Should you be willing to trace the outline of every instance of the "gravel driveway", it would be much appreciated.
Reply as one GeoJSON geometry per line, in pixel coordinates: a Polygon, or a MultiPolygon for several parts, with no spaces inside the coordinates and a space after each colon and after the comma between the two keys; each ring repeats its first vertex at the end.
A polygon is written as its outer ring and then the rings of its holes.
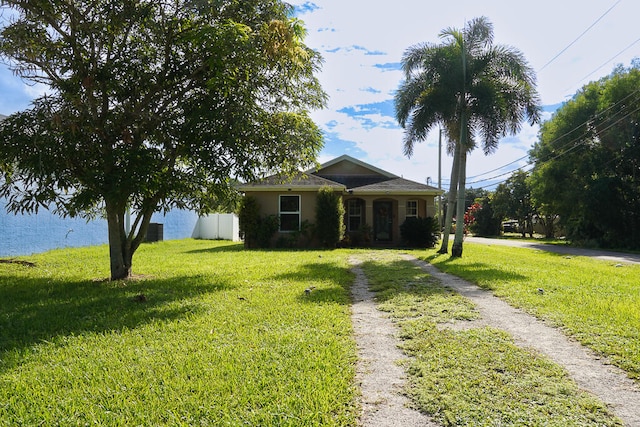
{"type": "MultiPolygon", "coordinates": [[[[628,427],[640,427],[640,388],[620,370],[552,327],[530,315],[509,305],[489,292],[457,277],[441,272],[432,265],[405,254],[404,259],[411,261],[439,280],[443,285],[474,301],[482,317],[473,323],[478,327],[487,326],[501,329],[511,334],[518,345],[535,349],[563,367],[582,389],[590,392],[602,400],[628,427]]],[[[392,321],[377,309],[373,300],[374,294],[369,291],[366,277],[358,265],[360,261],[353,257],[352,262],[356,280],[352,289],[353,302],[352,316],[359,356],[357,371],[357,379],[360,384],[362,395],[362,412],[359,423],[364,427],[419,426],[437,426],[430,418],[417,411],[409,409],[409,403],[402,393],[405,377],[397,362],[406,357],[398,348],[397,330],[392,321]]],[[[617,262],[640,262],[624,253],[622,258],[609,254],[596,254],[586,255],[574,251],[565,253],[577,255],[600,257],[617,262]]],[[[497,240],[487,239],[492,244],[496,244],[497,240]]],[[[475,243],[477,238],[471,238],[475,243]]]]}

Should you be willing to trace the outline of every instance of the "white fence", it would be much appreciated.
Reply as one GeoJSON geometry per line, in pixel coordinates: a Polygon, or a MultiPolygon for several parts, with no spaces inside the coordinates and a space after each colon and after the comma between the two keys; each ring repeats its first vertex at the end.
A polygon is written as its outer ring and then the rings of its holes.
{"type": "Polygon", "coordinates": [[[240,241],[239,232],[239,222],[238,217],[234,214],[210,214],[199,218],[193,232],[192,238],[209,239],[216,239],[236,241],[240,241]]]}

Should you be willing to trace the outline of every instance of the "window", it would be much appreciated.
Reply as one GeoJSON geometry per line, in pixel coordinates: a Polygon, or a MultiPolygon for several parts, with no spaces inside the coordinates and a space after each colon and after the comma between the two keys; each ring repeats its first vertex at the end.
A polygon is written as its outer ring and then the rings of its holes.
{"type": "Polygon", "coordinates": [[[300,195],[281,195],[279,201],[280,232],[300,231],[300,195]]]}
{"type": "Polygon", "coordinates": [[[362,221],[362,205],[361,200],[357,199],[349,199],[348,202],[348,224],[347,222],[348,231],[356,231],[360,228],[362,221]]]}
{"type": "Polygon", "coordinates": [[[418,217],[418,201],[416,200],[408,200],[406,204],[406,217],[418,217]]]}

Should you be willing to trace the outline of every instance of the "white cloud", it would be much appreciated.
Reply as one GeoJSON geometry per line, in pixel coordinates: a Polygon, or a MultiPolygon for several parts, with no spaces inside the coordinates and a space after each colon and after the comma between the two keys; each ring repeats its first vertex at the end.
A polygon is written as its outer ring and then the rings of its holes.
{"type": "MultiPolygon", "coordinates": [[[[328,109],[311,113],[314,119],[332,139],[341,143],[326,147],[319,160],[327,160],[344,152],[358,154],[362,160],[422,183],[430,175],[434,183],[437,179],[438,133],[435,129],[423,143],[416,145],[412,159],[404,158],[402,149],[403,131],[397,127],[392,110],[377,111],[369,108],[371,104],[389,104],[402,79],[402,73],[397,67],[405,50],[412,45],[425,42],[439,43],[439,32],[448,27],[462,28],[467,20],[486,15],[494,25],[495,43],[511,45],[521,50],[533,68],[538,71],[538,89],[545,106],[563,102],[587,82],[609,74],[617,63],[629,65],[632,58],[640,56],[640,42],[633,44],[638,39],[637,18],[640,14],[640,3],[633,1],[610,1],[585,2],[577,0],[539,0],[534,4],[520,0],[508,2],[501,0],[459,0],[455,5],[421,0],[400,0],[392,3],[367,0],[287,0],[300,8],[308,33],[306,44],[323,54],[325,62],[319,77],[325,90],[330,96],[328,109]],[[555,60],[550,61],[614,5],[613,9],[555,60]]],[[[474,176],[509,163],[524,156],[537,139],[538,126],[525,126],[517,136],[504,139],[496,152],[487,157],[478,149],[468,158],[468,176],[474,176]]],[[[30,99],[43,94],[46,89],[40,86],[27,86],[4,70],[0,74],[0,113],[8,114],[27,107],[30,99]]],[[[442,153],[443,182],[448,182],[451,158],[442,153]]],[[[520,162],[508,167],[522,166],[520,162]]]]}
{"type": "MultiPolygon", "coordinates": [[[[614,57],[639,37],[633,30],[640,12],[640,2],[620,2],[576,42],[577,37],[614,5],[614,1],[585,3],[577,0],[540,0],[533,5],[529,1],[515,0],[506,5],[503,0],[460,0],[454,5],[414,0],[400,0],[392,4],[359,0],[342,1],[330,0],[315,0],[316,9],[300,16],[309,30],[307,44],[322,53],[326,62],[319,77],[330,98],[328,110],[314,114],[314,119],[335,137],[346,142],[345,149],[357,148],[363,152],[361,159],[382,168],[420,182],[430,175],[435,183],[437,172],[437,130],[433,131],[425,142],[418,144],[411,160],[402,156],[402,129],[393,128],[394,118],[375,113],[363,114],[360,106],[391,101],[403,77],[400,70],[382,64],[399,64],[406,47],[423,42],[438,43],[440,31],[448,27],[462,28],[467,20],[485,15],[494,25],[495,43],[510,45],[521,50],[533,68],[538,71],[538,89],[545,106],[565,101],[587,82],[609,74],[617,63],[629,65],[632,58],[640,55],[640,41],[621,55],[614,57]],[[552,59],[566,47],[567,51],[552,59]],[[583,78],[596,71],[588,80],[583,78]]],[[[479,148],[468,159],[468,176],[475,176],[507,164],[523,157],[536,141],[539,127],[523,124],[523,129],[517,136],[504,139],[495,153],[486,157],[479,148]]],[[[448,182],[451,159],[443,154],[443,179],[448,182]]],[[[511,169],[525,165],[526,159],[507,166],[511,169]]],[[[291,3],[299,5],[307,1],[299,0],[291,3]]]]}

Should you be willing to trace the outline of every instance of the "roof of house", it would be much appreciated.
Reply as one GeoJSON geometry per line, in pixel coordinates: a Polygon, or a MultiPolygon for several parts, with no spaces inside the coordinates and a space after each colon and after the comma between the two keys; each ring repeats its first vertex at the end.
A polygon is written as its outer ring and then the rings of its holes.
{"type": "Polygon", "coordinates": [[[278,174],[269,176],[258,181],[244,184],[239,187],[241,191],[270,191],[286,189],[294,191],[307,190],[317,190],[324,186],[328,186],[340,190],[346,190],[346,187],[342,184],[326,179],[322,177],[301,172],[292,177],[288,177],[278,174]]]}
{"type": "Polygon", "coordinates": [[[317,174],[321,171],[338,164],[343,163],[348,163],[352,164],[369,171],[373,175],[379,175],[390,178],[396,178],[397,176],[386,171],[352,157],[348,155],[342,155],[334,159],[324,163],[320,165],[316,168],[306,171],[306,173],[312,173],[317,174]]]}
{"type": "Polygon", "coordinates": [[[354,194],[379,194],[383,193],[404,194],[414,194],[419,193],[432,194],[443,191],[434,187],[402,178],[395,178],[380,182],[348,189],[354,194]]]}
{"type": "Polygon", "coordinates": [[[441,194],[443,191],[435,187],[408,180],[363,162],[347,155],[343,155],[313,169],[300,173],[289,179],[284,178],[280,175],[273,175],[258,181],[239,186],[241,191],[276,191],[285,189],[293,191],[316,190],[324,186],[328,186],[338,190],[347,191],[351,194],[383,195],[387,194],[402,195],[429,194],[434,195],[441,194]]]}

